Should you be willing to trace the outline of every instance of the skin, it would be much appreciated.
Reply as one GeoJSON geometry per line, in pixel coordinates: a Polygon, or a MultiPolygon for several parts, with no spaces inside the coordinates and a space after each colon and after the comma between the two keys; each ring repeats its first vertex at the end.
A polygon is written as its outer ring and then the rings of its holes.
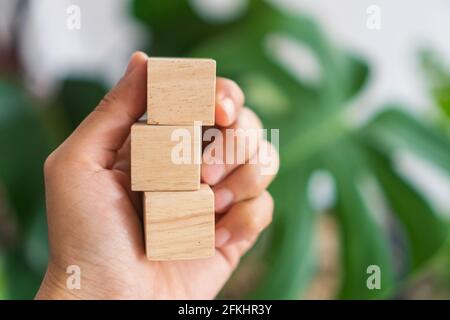
{"type": "MultiPolygon", "coordinates": [[[[269,225],[272,219],[273,201],[266,189],[274,175],[260,175],[260,164],[239,164],[231,165],[203,164],[201,170],[202,181],[213,186],[216,205],[216,253],[214,257],[196,260],[154,262],[146,259],[145,252],[142,219],[141,195],[131,191],[129,169],[130,127],[145,112],[146,98],[146,65],[147,55],[138,51],[132,56],[125,75],[96,108],[80,125],[64,143],[49,156],[44,165],[47,213],[49,231],[50,257],[47,271],[37,295],[36,299],[212,299],[218,294],[245,252],[251,248],[261,231],[269,225]],[[81,289],[73,290],[66,289],[67,269],[72,264],[81,268],[81,289]]],[[[254,113],[245,107],[243,93],[235,83],[227,79],[217,78],[216,122],[219,129],[230,128],[261,128],[261,123],[254,113]]],[[[255,156],[257,149],[247,151],[247,160],[255,156]]],[[[273,162],[278,169],[278,154],[272,152],[273,162]]],[[[257,147],[269,144],[259,139],[257,147]]]]}

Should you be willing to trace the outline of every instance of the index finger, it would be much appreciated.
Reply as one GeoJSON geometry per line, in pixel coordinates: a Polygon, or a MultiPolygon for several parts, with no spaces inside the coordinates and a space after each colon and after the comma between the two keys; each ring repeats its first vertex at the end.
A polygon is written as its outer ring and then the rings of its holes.
{"type": "Polygon", "coordinates": [[[233,81],[228,79],[219,77],[216,81],[216,104],[215,121],[217,126],[223,127],[227,127],[233,124],[236,120],[239,114],[243,107],[245,98],[243,93],[239,86],[233,81]]]}

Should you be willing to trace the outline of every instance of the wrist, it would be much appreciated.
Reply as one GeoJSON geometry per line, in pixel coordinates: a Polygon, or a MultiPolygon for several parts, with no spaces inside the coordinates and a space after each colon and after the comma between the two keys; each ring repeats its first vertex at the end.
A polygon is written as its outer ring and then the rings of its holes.
{"type": "MultiPolygon", "coordinates": [[[[71,279],[74,275],[66,272],[66,269],[55,263],[50,262],[43,280],[39,289],[35,297],[36,300],[79,300],[112,299],[127,299],[141,297],[134,291],[131,296],[124,294],[128,291],[121,286],[117,286],[120,281],[112,281],[114,285],[105,280],[104,278],[94,281],[98,276],[90,274],[88,275],[84,274],[82,277],[91,281],[80,281],[78,288],[74,288],[71,279]]],[[[109,277],[108,280],[115,279],[115,277],[109,277]]]]}
{"type": "Polygon", "coordinates": [[[59,275],[54,271],[52,266],[49,263],[46,273],[39,289],[35,297],[36,300],[62,300],[81,299],[81,297],[76,295],[75,290],[71,290],[67,288],[65,281],[63,276],[59,275]]]}

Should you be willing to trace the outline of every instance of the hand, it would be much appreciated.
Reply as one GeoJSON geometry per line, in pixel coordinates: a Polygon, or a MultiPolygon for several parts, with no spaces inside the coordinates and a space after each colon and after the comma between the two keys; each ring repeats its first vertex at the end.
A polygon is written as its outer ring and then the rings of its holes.
{"type": "MultiPolygon", "coordinates": [[[[146,99],[146,70],[147,56],[142,53],[134,53],[125,75],[114,88],[61,146],[50,155],[44,164],[47,213],[49,231],[50,257],[46,274],[36,298],[45,299],[64,299],[68,298],[97,299],[210,299],[216,296],[245,252],[253,245],[260,232],[271,222],[273,203],[271,197],[265,190],[274,175],[260,175],[259,164],[228,165],[202,165],[202,180],[214,186],[216,209],[216,255],[208,259],[158,262],[146,260],[142,224],[141,194],[130,191],[130,146],[129,135],[131,125],[140,118],[145,111],[146,99]],[[66,289],[67,269],[71,265],[78,265],[81,271],[81,288],[72,290],[66,289]]],[[[244,99],[242,92],[233,81],[218,78],[217,86],[216,124],[222,128],[260,128],[260,122],[253,112],[243,107],[244,99]]],[[[247,159],[256,155],[254,148],[247,151],[247,159]]],[[[274,165],[278,168],[278,155],[273,151],[274,165]]],[[[258,140],[259,146],[268,145],[266,141],[258,140]]]]}

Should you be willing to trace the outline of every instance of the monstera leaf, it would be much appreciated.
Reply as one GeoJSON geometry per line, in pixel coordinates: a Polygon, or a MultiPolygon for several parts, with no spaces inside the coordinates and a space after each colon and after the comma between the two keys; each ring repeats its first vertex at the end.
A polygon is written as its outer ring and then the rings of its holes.
{"type": "Polygon", "coordinates": [[[429,90],[436,106],[440,109],[443,115],[445,115],[447,123],[450,118],[450,74],[444,62],[440,58],[437,53],[425,49],[420,55],[423,69],[424,69],[426,76],[426,82],[428,85],[429,90]]]}
{"type": "Polygon", "coordinates": [[[389,107],[365,126],[351,126],[345,118],[346,105],[362,91],[369,75],[368,67],[359,60],[336,48],[327,38],[319,27],[309,18],[282,11],[262,1],[250,1],[247,13],[226,24],[218,24],[204,28],[207,23],[197,16],[186,1],[176,1],[162,5],[147,1],[137,0],[134,8],[139,17],[151,27],[153,39],[151,54],[202,56],[217,59],[218,74],[235,79],[246,92],[247,102],[262,118],[267,128],[280,129],[281,172],[271,188],[277,206],[274,221],[267,235],[266,273],[251,296],[257,298],[297,298],[307,287],[314,274],[314,228],[316,216],[309,199],[307,186],[310,177],[316,169],[325,169],[333,175],[336,187],[336,202],[333,209],[340,230],[342,274],[340,298],[378,298],[390,296],[407,276],[426,262],[439,248],[448,236],[448,226],[416,190],[395,171],[392,158],[394,151],[406,149],[450,172],[450,145],[448,140],[402,112],[389,107]],[[379,217],[379,212],[365,192],[364,183],[372,180],[380,189],[392,220],[396,221],[406,244],[402,250],[408,252],[404,270],[400,271],[393,267],[398,264],[389,223],[379,217]],[[285,62],[274,48],[273,39],[286,40],[307,54],[319,68],[313,81],[292,71],[293,67],[285,62]],[[381,290],[369,290],[367,286],[367,268],[375,264],[381,271],[381,290]],[[186,27],[176,29],[173,17],[186,27]]]}
{"type": "Polygon", "coordinates": [[[0,255],[2,259],[2,269],[6,276],[2,281],[2,290],[7,298],[31,298],[36,291],[45,270],[47,255],[45,217],[43,210],[44,189],[42,167],[44,160],[49,151],[48,137],[39,112],[32,104],[19,82],[9,79],[0,79],[0,148],[2,152],[0,159],[0,185],[6,199],[13,215],[9,218],[15,222],[15,236],[11,243],[0,243],[0,255]],[[39,260],[34,259],[34,254],[39,255],[39,260]],[[40,230],[35,229],[37,225],[42,226],[40,230]],[[27,250],[32,255],[27,255],[27,250]]]}

